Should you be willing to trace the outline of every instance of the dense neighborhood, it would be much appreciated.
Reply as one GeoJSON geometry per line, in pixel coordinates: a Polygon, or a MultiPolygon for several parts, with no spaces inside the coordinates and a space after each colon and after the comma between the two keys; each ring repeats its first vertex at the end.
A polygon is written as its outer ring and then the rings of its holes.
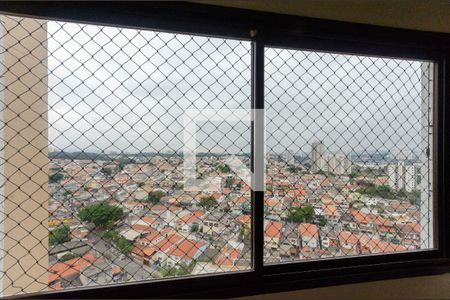
{"type": "MultiPolygon", "coordinates": [[[[175,154],[132,155],[118,154],[94,158],[55,156],[51,157],[49,172],[50,211],[49,226],[49,287],[53,289],[177,276],[251,269],[251,188],[225,164],[229,155],[201,155],[197,161],[198,177],[207,176],[220,180],[221,192],[200,188],[196,192],[184,190],[183,156],[175,154]]],[[[420,249],[421,243],[420,182],[417,159],[402,160],[385,158],[375,163],[341,155],[326,155],[321,144],[316,142],[310,155],[301,158],[287,151],[281,154],[269,153],[267,160],[264,233],[265,263],[274,263],[352,255],[395,252],[420,249]],[[396,171],[401,168],[409,168],[415,172],[412,176],[400,178],[396,171]]],[[[249,163],[249,157],[243,154],[240,158],[245,165],[249,163]]]]}

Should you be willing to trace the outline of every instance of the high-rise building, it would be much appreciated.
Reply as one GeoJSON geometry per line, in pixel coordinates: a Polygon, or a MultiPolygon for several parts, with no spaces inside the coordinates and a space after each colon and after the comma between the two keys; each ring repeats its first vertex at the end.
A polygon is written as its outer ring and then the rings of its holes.
{"type": "Polygon", "coordinates": [[[417,181],[417,176],[416,167],[410,164],[406,164],[406,166],[404,162],[399,162],[396,164],[391,164],[387,166],[388,182],[390,187],[396,190],[401,190],[403,189],[408,192],[412,192],[416,189],[417,181]]]}
{"type": "Polygon", "coordinates": [[[333,173],[337,175],[342,175],[351,173],[351,169],[352,165],[351,161],[344,154],[326,155],[325,152],[325,147],[323,143],[319,141],[312,142],[311,159],[311,171],[314,172],[323,171],[333,173]]]}
{"type": "Polygon", "coordinates": [[[312,161],[311,171],[316,172],[321,171],[325,171],[326,167],[325,150],[324,144],[320,141],[316,141],[312,143],[311,156],[311,163],[312,161]]]}
{"type": "Polygon", "coordinates": [[[337,175],[342,175],[351,173],[351,166],[352,166],[351,162],[345,155],[341,154],[331,155],[327,160],[328,162],[326,170],[337,175]]]}
{"type": "Polygon", "coordinates": [[[404,167],[404,181],[405,189],[407,192],[411,192],[415,190],[416,189],[417,181],[416,167],[413,165],[408,165],[404,167]]]}

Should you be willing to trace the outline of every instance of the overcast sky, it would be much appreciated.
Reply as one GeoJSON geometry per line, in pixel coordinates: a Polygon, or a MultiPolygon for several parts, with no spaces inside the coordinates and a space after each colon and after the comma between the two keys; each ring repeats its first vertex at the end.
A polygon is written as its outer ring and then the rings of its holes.
{"type": "MultiPolygon", "coordinates": [[[[169,150],[181,151],[183,143],[182,126],[182,113],[189,108],[250,108],[250,67],[251,59],[249,42],[107,27],[55,22],[49,22],[49,97],[50,147],[68,150],[147,152],[169,150]]],[[[266,53],[266,74],[267,146],[278,153],[288,149],[298,153],[309,153],[311,141],[322,140],[330,152],[340,152],[407,149],[416,150],[420,146],[421,90],[421,62],[329,54],[315,52],[268,49],[266,53]]],[[[201,151],[237,153],[250,151],[250,124],[230,124],[223,122],[219,124],[203,124],[202,131],[198,136],[201,151]]]]}

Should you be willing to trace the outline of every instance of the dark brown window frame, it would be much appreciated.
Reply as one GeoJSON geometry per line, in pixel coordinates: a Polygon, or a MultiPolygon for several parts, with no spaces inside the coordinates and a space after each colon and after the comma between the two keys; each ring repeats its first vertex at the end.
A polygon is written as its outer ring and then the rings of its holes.
{"type": "Polygon", "coordinates": [[[188,3],[123,3],[87,2],[83,3],[35,2],[1,2],[0,13],[47,19],[150,29],[164,31],[242,39],[252,41],[252,88],[253,108],[264,108],[264,47],[269,46],[297,49],[402,58],[431,60],[436,63],[436,112],[434,121],[437,129],[435,136],[435,205],[438,249],[407,253],[374,255],[348,258],[341,258],[265,266],[263,262],[263,192],[253,192],[253,271],[177,278],[117,285],[92,287],[75,290],[57,291],[25,295],[34,298],[127,298],[156,297],[168,298],[183,297],[207,298],[239,296],[349,283],[444,273],[450,271],[450,222],[444,217],[450,215],[450,204],[446,200],[449,194],[450,162],[446,149],[450,146],[449,130],[450,100],[450,34],[416,31],[284,15],[188,3]]]}

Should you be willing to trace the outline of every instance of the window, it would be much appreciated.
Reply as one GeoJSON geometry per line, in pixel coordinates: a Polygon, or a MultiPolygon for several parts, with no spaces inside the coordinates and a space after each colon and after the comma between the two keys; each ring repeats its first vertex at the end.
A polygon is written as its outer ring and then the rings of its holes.
{"type": "Polygon", "coordinates": [[[448,272],[447,225],[444,180],[448,165],[444,150],[447,125],[444,84],[449,68],[443,48],[446,38],[425,33],[392,30],[260,13],[248,13],[193,4],[174,7],[162,3],[76,7],[71,4],[41,8],[40,4],[0,6],[1,125],[0,244],[1,296],[34,295],[44,296],[101,297],[147,296],[178,297],[233,296],[359,280],[377,275],[381,278],[448,272]],[[418,47],[417,40],[428,41],[418,47]]]}
{"type": "Polygon", "coordinates": [[[266,48],[265,82],[267,111],[267,186],[265,198],[265,247],[267,263],[410,251],[433,248],[432,143],[433,64],[429,62],[280,49],[266,48]]]}
{"type": "MultiPolygon", "coordinates": [[[[20,143],[13,135],[19,133],[6,121],[4,132],[6,151],[19,160],[26,158],[22,151],[31,148],[39,157],[38,173],[31,180],[34,186],[20,185],[11,193],[20,193],[25,205],[33,204],[28,211],[20,205],[10,208],[8,199],[3,208],[12,228],[4,231],[4,250],[9,254],[4,263],[11,265],[5,276],[21,274],[5,287],[5,295],[21,292],[16,286],[26,270],[17,270],[22,262],[14,251],[39,251],[39,256],[33,256],[37,270],[30,287],[24,286],[24,292],[54,290],[189,275],[246,270],[251,269],[250,216],[243,213],[242,204],[250,205],[250,189],[229,169],[227,158],[235,155],[248,167],[250,147],[250,123],[243,121],[237,123],[200,121],[198,131],[197,177],[218,180],[219,190],[192,182],[187,190],[183,167],[183,114],[189,110],[250,109],[250,43],[244,41],[73,23],[49,21],[2,16],[4,30],[4,67],[9,80],[21,82],[20,74],[14,72],[20,67],[29,68],[28,59],[33,59],[32,80],[37,82],[40,94],[22,98],[13,82],[4,86],[9,96],[3,115],[13,114],[23,122],[28,121],[21,110],[32,97],[42,116],[30,108],[38,120],[48,116],[48,122],[20,124],[30,129],[30,133],[20,133],[20,143]],[[42,238],[35,247],[29,248],[13,237],[16,231],[42,238]],[[19,223],[17,210],[26,210],[19,223]],[[28,218],[33,218],[33,226],[24,225],[28,218]],[[25,46],[14,46],[23,41],[25,46]]],[[[17,183],[13,178],[7,178],[6,188],[17,183]]],[[[20,164],[16,173],[26,176],[20,164]]]]}

